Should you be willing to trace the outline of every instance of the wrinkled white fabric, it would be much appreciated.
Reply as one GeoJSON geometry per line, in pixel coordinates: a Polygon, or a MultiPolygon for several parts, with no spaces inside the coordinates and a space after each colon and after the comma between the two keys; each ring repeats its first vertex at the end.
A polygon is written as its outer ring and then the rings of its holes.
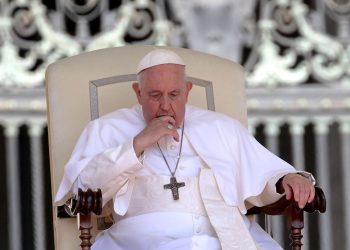
{"type": "Polygon", "coordinates": [[[93,249],[186,249],[220,249],[224,250],[239,249],[249,249],[254,250],[258,249],[273,250],[281,249],[263,230],[257,231],[258,225],[254,222],[250,222],[245,216],[240,214],[237,208],[225,205],[219,192],[210,169],[202,169],[199,177],[205,190],[199,191],[198,177],[178,177],[178,181],[186,182],[186,186],[181,189],[179,201],[174,201],[168,190],[162,189],[162,185],[168,183],[169,176],[140,176],[136,177],[131,201],[126,215],[118,218],[118,215],[114,214],[116,222],[112,227],[101,234],[93,245],[93,249]],[[209,219],[200,197],[202,191],[209,217],[209,219]],[[250,232],[259,232],[253,234],[250,232]]]}
{"type": "Polygon", "coordinates": [[[242,216],[237,208],[233,206],[228,206],[224,201],[217,187],[217,184],[215,178],[211,169],[203,168],[200,174],[199,180],[200,191],[203,201],[205,207],[211,223],[215,229],[221,244],[223,250],[237,250],[241,249],[252,250],[257,250],[259,249],[248,230],[245,224],[242,216]]]}
{"type": "MultiPolygon", "coordinates": [[[[186,156],[186,152],[181,161],[176,176],[198,176],[199,170],[205,165],[211,169],[218,185],[219,191],[226,205],[238,208],[241,214],[246,213],[246,201],[255,205],[262,205],[276,201],[280,196],[275,191],[275,184],[278,179],[287,173],[296,171],[291,166],[268,151],[257,142],[239,123],[228,117],[214,112],[198,109],[191,106],[186,106],[184,151],[189,150],[195,154],[186,156]],[[181,167],[185,169],[191,165],[181,173],[181,167]]],[[[163,160],[150,149],[146,151],[142,161],[136,157],[132,144],[133,137],[145,127],[141,107],[137,105],[131,109],[124,109],[116,111],[89,123],[80,138],[69,162],[65,167],[65,173],[55,199],[58,204],[62,204],[74,187],[102,188],[104,205],[110,200],[114,200],[114,212],[120,216],[126,215],[131,200],[136,176],[158,174],[169,175],[163,160]],[[144,163],[153,158],[157,163],[146,169],[144,163]]],[[[125,220],[134,219],[136,228],[139,219],[143,219],[149,223],[160,213],[152,213],[153,217],[150,213],[129,218],[116,223],[114,227],[118,228],[118,224],[125,220]]],[[[257,226],[252,224],[244,217],[248,228],[257,226]]],[[[162,226],[166,226],[166,220],[156,219],[162,226]]],[[[118,239],[119,241],[130,236],[126,235],[118,239]]],[[[191,235],[189,239],[192,245],[192,240],[195,235],[191,235]]],[[[145,248],[121,248],[124,249],[149,249],[145,248]]],[[[180,213],[174,213],[173,217],[177,218],[180,213]]],[[[149,235],[141,238],[146,241],[149,235]]],[[[118,233],[125,234],[117,229],[118,233]]],[[[263,235],[264,240],[269,238],[263,235]]],[[[134,243],[138,244],[133,236],[134,243]]]]}
{"type": "Polygon", "coordinates": [[[169,183],[169,176],[153,175],[155,176],[139,176],[135,178],[135,183],[131,200],[129,204],[129,207],[127,212],[123,218],[128,217],[157,212],[185,212],[206,216],[207,214],[202,202],[197,177],[184,177],[178,176],[176,181],[185,183],[184,187],[179,188],[179,200],[174,201],[170,190],[162,188],[164,185],[169,183]]]}
{"type": "Polygon", "coordinates": [[[217,239],[213,230],[207,217],[200,216],[188,213],[169,213],[163,212],[161,213],[151,213],[124,219],[118,222],[108,229],[99,235],[96,241],[92,246],[92,250],[130,250],[132,249],[143,250],[221,250],[220,241],[217,239]]]}
{"type": "MultiPolygon", "coordinates": [[[[227,204],[238,207],[242,213],[246,213],[245,200],[260,195],[272,177],[277,179],[289,172],[296,172],[293,167],[270,152],[256,141],[240,123],[222,114],[200,109],[187,105],[185,117],[186,124],[185,134],[194,149],[199,156],[213,171],[221,192],[227,204]]],[[[71,193],[71,189],[78,176],[82,177],[83,184],[93,188],[101,188],[104,196],[104,204],[112,198],[128,196],[127,192],[132,192],[132,188],[127,187],[133,183],[134,174],[143,167],[135,155],[132,146],[132,138],[145,127],[141,106],[137,105],[130,109],[123,109],[115,111],[89,123],[80,137],[69,161],[65,167],[64,175],[55,198],[56,205],[62,205],[71,193]],[[95,183],[95,167],[104,179],[104,183],[95,183]],[[82,175],[86,176],[85,183],[82,175]],[[94,176],[91,180],[89,176],[94,176]],[[102,184],[102,187],[96,184],[102,184]]],[[[272,195],[269,200],[263,200],[267,202],[275,201],[279,196],[272,195]]]]}

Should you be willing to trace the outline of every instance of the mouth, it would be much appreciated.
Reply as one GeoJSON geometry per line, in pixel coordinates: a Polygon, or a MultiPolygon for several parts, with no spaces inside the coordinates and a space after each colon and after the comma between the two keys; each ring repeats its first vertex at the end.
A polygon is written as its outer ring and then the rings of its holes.
{"type": "Polygon", "coordinates": [[[166,114],[162,114],[155,116],[158,118],[168,116],[173,118],[174,120],[175,118],[175,116],[174,115],[166,114]]]}

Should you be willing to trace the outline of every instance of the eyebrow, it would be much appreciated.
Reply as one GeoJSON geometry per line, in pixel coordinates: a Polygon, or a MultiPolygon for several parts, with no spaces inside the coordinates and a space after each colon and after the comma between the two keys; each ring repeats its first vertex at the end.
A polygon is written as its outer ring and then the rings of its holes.
{"type": "Polygon", "coordinates": [[[147,92],[149,94],[157,94],[161,93],[161,91],[155,90],[147,92]]]}
{"type": "Polygon", "coordinates": [[[181,89],[177,89],[172,91],[169,93],[176,92],[181,92],[181,89]]]}
{"type": "MultiPolygon", "coordinates": [[[[155,94],[162,93],[162,91],[158,90],[153,90],[146,92],[149,94],[155,94]]],[[[175,93],[173,92],[177,93],[180,93],[181,91],[181,89],[176,89],[169,92],[170,93],[175,93]]]]}

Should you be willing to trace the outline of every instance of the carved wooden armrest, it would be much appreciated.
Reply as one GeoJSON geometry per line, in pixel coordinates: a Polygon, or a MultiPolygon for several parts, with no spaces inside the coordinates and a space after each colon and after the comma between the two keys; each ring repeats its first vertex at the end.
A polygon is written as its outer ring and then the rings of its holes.
{"type": "MultiPolygon", "coordinates": [[[[292,250],[300,250],[302,245],[301,240],[302,236],[301,231],[304,226],[303,215],[304,211],[311,213],[318,211],[323,214],[326,210],[326,200],[323,192],[321,188],[315,186],[315,196],[314,200],[306,205],[303,209],[299,209],[297,203],[293,200],[287,200],[284,195],[281,199],[274,203],[263,207],[253,207],[248,210],[247,214],[258,214],[262,213],[270,215],[287,215],[288,219],[288,227],[290,228],[291,232],[290,236],[292,240],[292,250]]],[[[102,194],[100,189],[93,191],[90,189],[83,191],[79,188],[77,196],[68,200],[64,208],[70,216],[79,215],[80,219],[80,224],[79,228],[81,231],[80,237],[82,241],[81,246],[81,250],[90,250],[91,244],[90,240],[91,238],[91,233],[90,231],[92,227],[91,218],[92,213],[99,215],[102,213],[102,194]]]]}
{"type": "Polygon", "coordinates": [[[90,188],[85,191],[79,189],[77,195],[68,200],[64,206],[64,208],[68,215],[73,216],[77,215],[79,220],[79,229],[81,232],[80,238],[81,240],[81,246],[80,244],[82,250],[90,250],[91,244],[90,240],[92,236],[90,231],[92,226],[91,216],[93,212],[96,215],[100,215],[102,212],[102,193],[100,189],[96,191],[92,191],[90,188]]]}
{"type": "Polygon", "coordinates": [[[303,213],[305,211],[309,213],[319,212],[323,214],[326,210],[326,199],[324,193],[320,187],[315,187],[315,197],[313,201],[309,203],[302,209],[299,208],[297,203],[293,200],[287,200],[284,195],[281,199],[274,203],[263,207],[253,207],[248,210],[247,214],[262,214],[260,213],[271,215],[287,215],[288,227],[291,230],[290,237],[292,241],[291,245],[293,250],[300,250],[302,245],[301,240],[303,236],[301,232],[304,226],[303,213]]]}

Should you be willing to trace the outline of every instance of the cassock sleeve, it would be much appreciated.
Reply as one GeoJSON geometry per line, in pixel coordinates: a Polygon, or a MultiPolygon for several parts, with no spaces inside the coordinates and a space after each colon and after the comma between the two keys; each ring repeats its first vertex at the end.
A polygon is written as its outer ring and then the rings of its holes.
{"type": "Polygon", "coordinates": [[[242,197],[247,202],[246,205],[249,209],[251,203],[256,206],[263,206],[277,201],[282,195],[277,193],[276,188],[276,184],[278,180],[288,173],[296,172],[295,168],[272,153],[263,146],[249,133],[247,129],[242,126],[238,123],[235,123],[235,130],[234,135],[236,139],[235,155],[239,168],[239,174],[241,182],[242,197]]]}
{"type": "Polygon", "coordinates": [[[280,178],[281,178],[286,174],[284,173],[278,175],[273,177],[269,180],[265,186],[264,190],[258,195],[256,196],[252,196],[246,199],[246,206],[248,210],[251,206],[256,206],[261,207],[275,202],[281,198],[284,194],[281,194],[277,193],[276,188],[276,184],[280,178]]]}
{"type": "Polygon", "coordinates": [[[275,185],[279,178],[290,172],[296,172],[292,166],[269,151],[258,142],[239,122],[228,117],[214,112],[200,112],[203,114],[187,120],[187,134],[196,151],[204,161],[213,171],[221,194],[228,205],[238,207],[242,214],[245,214],[251,203],[258,206],[269,204],[279,199],[280,195],[276,191],[275,185]],[[210,123],[205,121],[211,121],[210,123]]]}
{"type": "Polygon", "coordinates": [[[116,132],[112,129],[99,121],[95,120],[86,127],[80,137],[69,161],[65,166],[64,175],[56,196],[55,201],[57,205],[64,203],[67,196],[76,193],[78,188],[86,189],[90,188],[94,190],[101,188],[103,199],[103,205],[116,196],[122,196],[127,192],[128,188],[129,180],[134,178],[135,173],[142,168],[142,164],[137,157],[134,151],[133,144],[133,139],[129,137],[115,136],[116,132]]]}
{"type": "Polygon", "coordinates": [[[82,171],[78,177],[79,181],[85,189],[90,188],[94,190],[101,188],[103,200],[103,205],[117,195],[121,196],[127,192],[128,184],[129,180],[133,178],[135,174],[142,166],[135,154],[133,147],[133,141],[131,140],[115,148],[108,149],[92,158],[82,171]]]}

